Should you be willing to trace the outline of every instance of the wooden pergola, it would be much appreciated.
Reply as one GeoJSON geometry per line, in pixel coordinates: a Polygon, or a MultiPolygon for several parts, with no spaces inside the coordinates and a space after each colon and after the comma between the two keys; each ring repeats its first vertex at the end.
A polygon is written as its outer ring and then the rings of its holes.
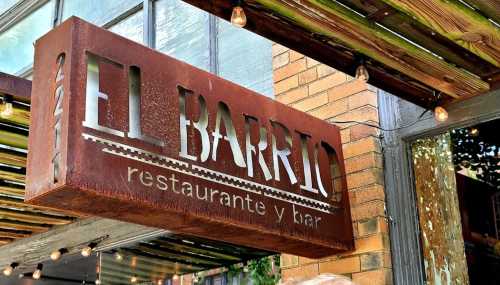
{"type": "Polygon", "coordinates": [[[369,83],[424,107],[433,107],[438,96],[441,104],[486,93],[499,87],[500,68],[500,2],[495,0],[322,0],[252,0],[238,1],[216,0],[183,0],[191,4],[225,19],[229,19],[233,6],[240,2],[246,13],[248,22],[245,28],[353,76],[362,56],[366,59],[366,66],[370,75],[369,83]]]}

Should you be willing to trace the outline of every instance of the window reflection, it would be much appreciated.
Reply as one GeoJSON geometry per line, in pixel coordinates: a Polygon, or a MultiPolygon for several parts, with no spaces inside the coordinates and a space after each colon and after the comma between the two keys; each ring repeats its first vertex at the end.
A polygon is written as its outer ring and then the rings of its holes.
{"type": "Polygon", "coordinates": [[[34,56],[34,48],[33,43],[40,37],[52,28],[52,21],[54,5],[54,1],[49,1],[15,25],[1,34],[0,35],[0,71],[11,74],[17,74],[24,69],[28,68],[32,65],[34,56]]]}

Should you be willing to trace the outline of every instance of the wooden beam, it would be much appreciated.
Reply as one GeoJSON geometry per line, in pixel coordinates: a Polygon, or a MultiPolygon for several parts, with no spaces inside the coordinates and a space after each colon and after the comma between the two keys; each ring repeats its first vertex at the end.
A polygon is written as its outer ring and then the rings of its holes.
{"type": "Polygon", "coordinates": [[[203,249],[196,245],[190,246],[184,244],[158,239],[155,240],[150,243],[157,244],[162,247],[168,247],[174,250],[182,252],[185,251],[215,257],[213,258],[225,259],[229,261],[239,261],[240,257],[233,255],[222,253],[217,252],[212,250],[203,249]]]}
{"type": "Polygon", "coordinates": [[[56,225],[62,225],[67,224],[73,221],[73,218],[67,217],[55,216],[39,213],[35,213],[31,212],[0,208],[0,219],[7,219],[19,221],[39,224],[56,225]]]}
{"type": "MultiPolygon", "coordinates": [[[[485,17],[457,1],[427,0],[381,0],[393,7],[415,18],[416,20],[425,25],[459,45],[469,50],[485,60],[500,68],[500,32],[498,28],[485,17]]],[[[500,12],[496,10],[497,15],[500,12]]]]}
{"type": "Polygon", "coordinates": [[[31,232],[23,231],[12,230],[6,229],[0,229],[0,237],[9,238],[15,239],[29,237],[27,236],[31,235],[31,232]]]}
{"type": "Polygon", "coordinates": [[[496,0],[466,0],[464,1],[475,8],[480,10],[480,12],[498,23],[500,23],[500,1],[496,0]]]}
{"type": "Polygon", "coordinates": [[[118,244],[124,240],[130,240],[134,238],[145,236],[165,231],[113,220],[92,218],[80,220],[70,224],[56,227],[48,231],[25,238],[16,240],[11,243],[0,247],[0,269],[13,262],[20,263],[19,270],[30,269],[38,263],[43,262],[48,260],[51,252],[55,249],[60,248],[67,248],[71,251],[67,254],[78,254],[82,246],[89,242],[103,237],[108,236],[106,239],[99,243],[98,249],[118,244]]]}
{"type": "Polygon", "coordinates": [[[489,84],[467,72],[453,66],[422,49],[378,26],[348,9],[331,1],[317,0],[300,1],[296,0],[253,0],[276,14],[289,19],[296,24],[306,28],[315,33],[343,43],[376,60],[438,90],[456,98],[467,95],[484,93],[489,90],[489,84]]]}
{"type": "Polygon", "coordinates": [[[363,14],[374,15],[385,15],[375,20],[378,22],[408,39],[416,43],[442,57],[449,62],[467,70],[472,73],[477,75],[484,79],[489,75],[499,70],[498,68],[461,46],[457,45],[443,36],[437,33],[430,28],[422,24],[415,20],[410,16],[397,10],[381,1],[349,0],[336,0],[339,2],[363,14]],[[386,15],[386,11],[390,13],[386,15]]]}
{"type": "Polygon", "coordinates": [[[0,218],[0,228],[4,228],[18,230],[22,230],[34,232],[38,233],[46,231],[51,227],[48,225],[44,225],[33,223],[17,221],[5,219],[0,218]]]}
{"type": "MultiPolygon", "coordinates": [[[[19,188],[11,187],[3,185],[0,185],[0,194],[2,194],[6,195],[10,197],[15,197],[19,199],[24,199],[24,196],[25,192],[24,188],[19,188]]],[[[2,205],[0,201],[0,206],[2,205]]]]}
{"type": "Polygon", "coordinates": [[[0,122],[9,123],[24,126],[26,127],[29,126],[30,118],[30,111],[24,108],[21,108],[15,104],[14,103],[13,113],[12,115],[8,117],[0,116],[0,122]]]}
{"type": "Polygon", "coordinates": [[[13,170],[11,171],[10,171],[5,168],[1,166],[0,167],[0,180],[14,181],[15,182],[24,183],[25,181],[25,174],[23,173],[18,173],[18,172],[13,170]]]}
{"type": "Polygon", "coordinates": [[[15,152],[2,149],[0,149],[0,163],[19,167],[26,167],[26,163],[27,159],[25,154],[15,152]]]}
{"type": "Polygon", "coordinates": [[[15,208],[35,212],[41,212],[55,216],[66,216],[79,217],[83,217],[83,216],[73,212],[63,211],[47,207],[31,205],[24,203],[24,197],[16,198],[8,196],[0,195],[0,207],[4,207],[15,208]]]}
{"type": "Polygon", "coordinates": [[[7,131],[3,129],[0,129],[0,144],[22,149],[27,149],[28,143],[28,139],[27,135],[24,135],[7,131]]]}

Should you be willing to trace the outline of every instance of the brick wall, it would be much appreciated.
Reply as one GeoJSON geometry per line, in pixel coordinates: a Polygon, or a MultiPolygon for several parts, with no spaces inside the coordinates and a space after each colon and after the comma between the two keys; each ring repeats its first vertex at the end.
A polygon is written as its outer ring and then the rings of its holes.
{"type": "MultiPolygon", "coordinates": [[[[349,124],[340,124],[345,162],[355,241],[355,251],[318,260],[311,259],[284,254],[282,258],[282,270],[283,278],[296,277],[309,277],[324,273],[335,273],[349,276],[359,285],[369,285],[392,284],[392,279],[388,232],[388,227],[384,212],[385,206],[381,149],[378,129],[350,122],[349,124]]],[[[376,89],[365,83],[280,45],[274,44],[273,49],[273,62],[274,88],[277,100],[305,112],[327,121],[360,121],[378,124],[379,120],[376,89]]]]}

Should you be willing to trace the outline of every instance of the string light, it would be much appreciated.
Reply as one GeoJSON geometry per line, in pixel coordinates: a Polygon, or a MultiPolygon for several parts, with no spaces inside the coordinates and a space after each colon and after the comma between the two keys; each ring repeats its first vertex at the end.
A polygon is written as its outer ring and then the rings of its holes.
{"type": "Polygon", "coordinates": [[[359,57],[357,61],[358,61],[358,65],[355,72],[355,78],[362,81],[367,82],[369,79],[369,74],[365,64],[365,60],[364,57],[360,56],[359,57]]]}
{"type": "MultiPolygon", "coordinates": [[[[157,281],[157,285],[163,285],[163,281],[164,280],[160,279],[157,281]]],[[[196,282],[196,281],[195,280],[195,282],[196,282]]]]}
{"type": "Polygon", "coordinates": [[[6,276],[10,276],[14,270],[19,264],[15,262],[14,262],[9,265],[3,270],[3,274],[6,276]]]}
{"type": "Polygon", "coordinates": [[[93,242],[88,245],[89,246],[84,247],[81,251],[81,255],[85,257],[89,257],[92,253],[93,249],[95,248],[97,244],[94,242],[93,242]]]}
{"type": "Polygon", "coordinates": [[[471,136],[474,136],[475,137],[479,135],[479,130],[476,128],[471,128],[470,131],[471,136]]]}
{"type": "Polygon", "coordinates": [[[94,285],[100,285],[101,283],[100,279],[96,279],[94,283],[96,284],[94,285]]]}
{"type": "Polygon", "coordinates": [[[5,119],[9,118],[14,114],[13,105],[10,98],[8,97],[3,97],[1,107],[0,113],[0,117],[1,117],[5,119]]]}
{"type": "Polygon", "coordinates": [[[179,275],[177,273],[173,275],[172,280],[178,280],[179,279],[179,275]]]}
{"type": "Polygon", "coordinates": [[[133,276],[132,276],[130,280],[132,284],[133,283],[136,283],[138,280],[137,276],[135,275],[133,276]]]}
{"type": "Polygon", "coordinates": [[[441,107],[442,106],[437,106],[436,108],[435,106],[434,113],[435,119],[440,122],[445,122],[448,118],[448,113],[445,108],[441,107]]]}
{"type": "Polygon", "coordinates": [[[198,283],[199,282],[199,278],[197,274],[193,274],[193,281],[194,283],[198,283]]]}
{"type": "Polygon", "coordinates": [[[60,249],[51,253],[50,258],[51,260],[55,261],[59,260],[62,255],[68,252],[67,249],[63,248],[60,249]]]}
{"type": "Polygon", "coordinates": [[[242,28],[246,25],[247,21],[247,19],[244,11],[242,7],[241,6],[241,1],[238,1],[237,5],[234,6],[232,12],[231,19],[231,23],[235,26],[241,28],[242,28]]]}
{"type": "Polygon", "coordinates": [[[123,261],[124,258],[123,255],[118,252],[115,252],[114,256],[115,260],[119,262],[123,261]]]}
{"type": "Polygon", "coordinates": [[[37,280],[41,278],[42,274],[43,264],[39,263],[37,266],[35,271],[33,272],[32,277],[32,278],[37,280]]]}

